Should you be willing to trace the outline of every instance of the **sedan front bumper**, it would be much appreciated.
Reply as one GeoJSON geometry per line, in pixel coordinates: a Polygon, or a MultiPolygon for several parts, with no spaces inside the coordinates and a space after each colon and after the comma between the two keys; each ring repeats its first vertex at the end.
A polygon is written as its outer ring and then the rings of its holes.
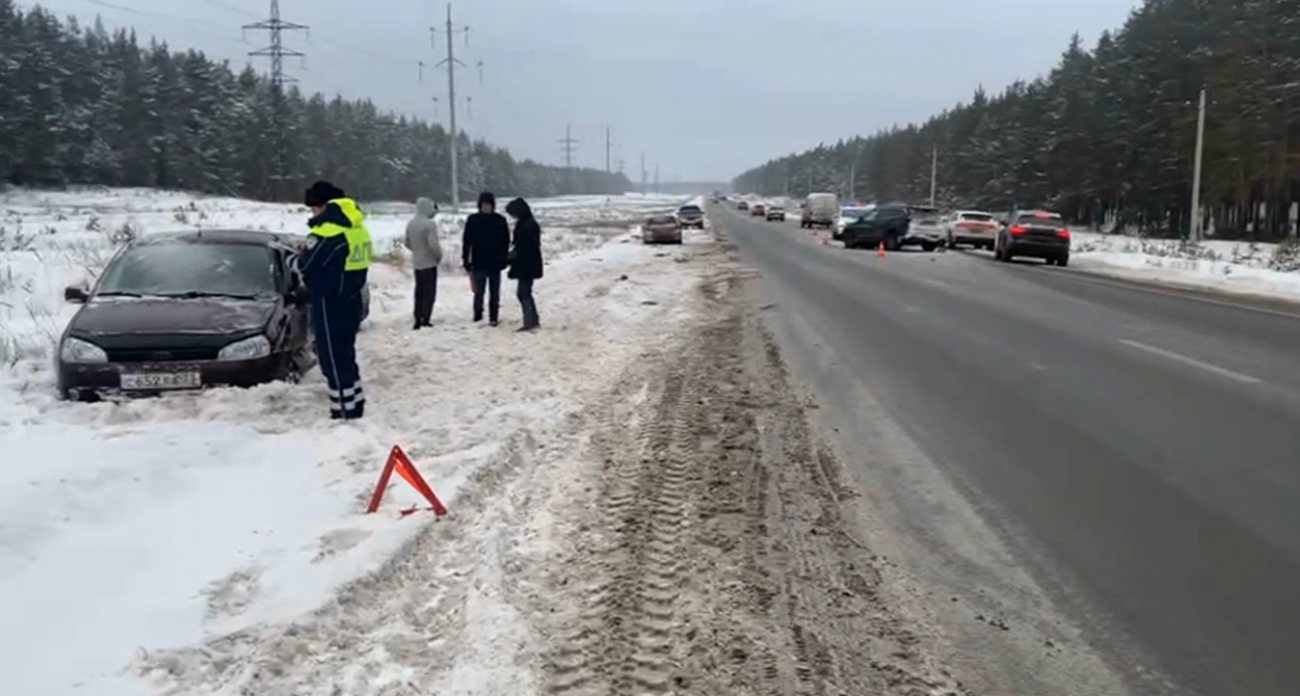
{"type": "Polygon", "coordinates": [[[250,387],[285,378],[287,354],[273,354],[264,357],[247,360],[213,361],[162,363],[104,363],[74,364],[60,362],[57,369],[60,392],[77,400],[92,400],[108,396],[156,396],[165,392],[190,391],[217,386],[250,387]]]}

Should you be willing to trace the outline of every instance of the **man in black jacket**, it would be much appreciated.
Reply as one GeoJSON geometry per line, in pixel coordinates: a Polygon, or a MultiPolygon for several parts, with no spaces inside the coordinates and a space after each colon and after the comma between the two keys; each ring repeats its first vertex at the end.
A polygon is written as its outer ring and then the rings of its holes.
{"type": "Polygon", "coordinates": [[[490,325],[497,327],[499,320],[501,273],[507,265],[510,242],[510,231],[506,219],[495,211],[495,196],[489,192],[482,192],[478,199],[478,212],[470,215],[465,224],[462,242],[462,265],[471,276],[473,292],[473,321],[478,322],[483,319],[484,292],[488,293],[488,316],[490,325]]]}

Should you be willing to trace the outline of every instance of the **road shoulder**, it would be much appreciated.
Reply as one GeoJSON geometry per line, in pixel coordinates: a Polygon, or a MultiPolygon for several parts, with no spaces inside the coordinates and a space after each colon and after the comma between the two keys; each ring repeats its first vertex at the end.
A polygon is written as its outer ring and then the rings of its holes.
{"type": "Polygon", "coordinates": [[[667,341],[627,374],[590,417],[594,430],[587,454],[595,483],[555,521],[556,534],[567,539],[559,559],[536,585],[537,601],[548,601],[551,613],[534,612],[550,645],[545,656],[545,694],[671,693],[966,694],[955,679],[928,657],[907,617],[887,602],[881,559],[862,543],[856,524],[859,496],[847,483],[841,465],[811,432],[804,403],[790,385],[780,353],[753,310],[741,271],[732,263],[701,288],[704,322],[688,333],[667,341]]]}

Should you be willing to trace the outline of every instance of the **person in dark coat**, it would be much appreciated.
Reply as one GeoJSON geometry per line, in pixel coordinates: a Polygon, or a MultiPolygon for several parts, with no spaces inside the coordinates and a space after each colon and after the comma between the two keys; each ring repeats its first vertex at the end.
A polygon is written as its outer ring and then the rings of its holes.
{"type": "Polygon", "coordinates": [[[527,202],[521,198],[515,198],[506,205],[506,213],[516,220],[509,259],[510,263],[508,277],[517,280],[517,297],[520,303],[523,316],[523,324],[518,331],[532,331],[540,327],[539,315],[533,294],[534,281],[543,278],[543,260],[540,245],[540,226],[527,202]]]}
{"type": "Polygon", "coordinates": [[[482,192],[478,199],[478,212],[470,215],[466,221],[462,241],[462,265],[471,277],[473,285],[473,321],[478,322],[483,319],[484,293],[488,295],[488,316],[490,325],[497,326],[499,322],[501,271],[506,268],[510,246],[510,232],[507,220],[495,211],[495,196],[489,192],[482,192]]]}

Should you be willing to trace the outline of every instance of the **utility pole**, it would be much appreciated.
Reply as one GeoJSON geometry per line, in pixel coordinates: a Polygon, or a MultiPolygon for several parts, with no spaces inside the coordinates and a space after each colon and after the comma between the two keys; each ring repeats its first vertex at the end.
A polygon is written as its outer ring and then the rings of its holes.
{"type": "Polygon", "coordinates": [[[571,127],[566,125],[565,137],[559,141],[562,146],[562,150],[565,159],[566,177],[566,186],[568,194],[573,194],[573,157],[576,144],[579,142],[571,136],[571,127]]]}
{"type": "Polygon", "coordinates": [[[659,164],[656,162],[654,170],[654,180],[653,178],[654,186],[654,193],[658,194],[660,189],[660,183],[659,164]]]}
{"type": "MultiPolygon", "coordinates": [[[[465,48],[468,48],[469,26],[456,27],[452,20],[452,7],[448,3],[445,23],[441,29],[445,34],[446,48],[446,57],[434,67],[446,67],[448,79],[449,133],[450,172],[451,178],[451,197],[453,209],[459,209],[460,199],[460,192],[458,172],[458,133],[456,117],[457,109],[455,75],[456,67],[468,67],[454,55],[454,37],[458,34],[463,35],[465,48]]],[[[431,41],[436,47],[436,37],[440,29],[436,27],[430,27],[431,41]]],[[[477,65],[480,70],[480,82],[482,78],[481,71],[483,64],[481,60],[477,65]]]]}
{"type": "Polygon", "coordinates": [[[283,47],[283,33],[287,31],[310,31],[308,26],[284,21],[281,17],[279,0],[270,0],[270,17],[266,20],[242,26],[242,31],[268,31],[271,43],[263,49],[249,52],[250,57],[269,57],[271,62],[272,105],[274,148],[274,170],[271,175],[271,199],[282,200],[286,194],[285,182],[295,176],[289,171],[288,135],[289,125],[284,90],[284,85],[298,82],[295,78],[285,76],[283,62],[285,57],[305,58],[305,54],[283,47]]]}
{"type": "Polygon", "coordinates": [[[934,207],[936,202],[937,174],[937,147],[932,149],[932,161],[930,182],[929,207],[934,207]]]}
{"type": "Polygon", "coordinates": [[[640,156],[640,173],[641,191],[642,195],[648,193],[647,175],[647,170],[645,157],[645,153],[643,151],[640,156]]]}
{"type": "Polygon", "coordinates": [[[1191,195],[1191,214],[1190,239],[1194,241],[1201,241],[1201,225],[1200,202],[1202,166],[1205,121],[1207,104],[1207,91],[1204,87],[1200,90],[1197,129],[1195,146],[1193,180],[1191,195]]]}

